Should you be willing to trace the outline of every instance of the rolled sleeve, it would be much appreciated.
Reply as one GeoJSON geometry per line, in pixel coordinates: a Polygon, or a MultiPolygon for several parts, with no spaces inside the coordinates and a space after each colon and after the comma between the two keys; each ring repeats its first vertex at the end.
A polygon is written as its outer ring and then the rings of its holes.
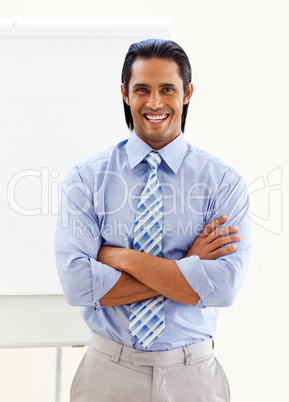
{"type": "Polygon", "coordinates": [[[215,207],[211,214],[209,222],[223,215],[228,215],[229,219],[223,226],[231,226],[235,225],[239,227],[239,234],[243,237],[237,243],[237,250],[231,253],[213,260],[200,260],[198,256],[192,256],[176,261],[182,273],[189,284],[200,297],[200,301],[196,306],[209,307],[226,307],[232,305],[236,298],[244,281],[247,271],[251,254],[251,235],[249,219],[247,212],[249,204],[245,183],[242,177],[240,177],[229,185],[224,186],[216,198],[215,207]]]}
{"type": "Polygon", "coordinates": [[[82,307],[91,306],[98,310],[101,308],[100,300],[116,283],[120,279],[121,272],[96,260],[99,249],[102,244],[102,239],[98,220],[94,208],[92,189],[84,182],[89,182],[88,180],[84,181],[76,167],[71,170],[63,183],[62,190],[62,195],[57,224],[55,236],[55,255],[59,278],[66,298],[69,304],[82,307]]]}
{"type": "Polygon", "coordinates": [[[200,301],[198,304],[199,307],[205,307],[202,302],[202,301],[207,299],[214,289],[214,287],[205,271],[202,263],[198,256],[189,256],[191,257],[184,258],[176,262],[179,268],[186,280],[192,288],[200,297],[200,301]]]}
{"type": "Polygon", "coordinates": [[[121,276],[121,272],[107,265],[99,263],[96,260],[92,265],[92,277],[96,278],[93,282],[93,288],[95,307],[96,310],[100,310],[102,307],[99,300],[115,285],[121,276]]]}

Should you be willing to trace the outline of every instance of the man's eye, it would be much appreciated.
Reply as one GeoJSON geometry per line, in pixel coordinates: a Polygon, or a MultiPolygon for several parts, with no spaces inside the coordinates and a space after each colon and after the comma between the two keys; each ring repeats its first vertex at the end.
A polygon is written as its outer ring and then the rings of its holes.
{"type": "Polygon", "coordinates": [[[165,88],[162,90],[165,92],[173,92],[174,89],[169,87],[165,88]]]}
{"type": "Polygon", "coordinates": [[[147,89],[145,88],[139,88],[135,91],[138,92],[147,92],[147,89]]]}

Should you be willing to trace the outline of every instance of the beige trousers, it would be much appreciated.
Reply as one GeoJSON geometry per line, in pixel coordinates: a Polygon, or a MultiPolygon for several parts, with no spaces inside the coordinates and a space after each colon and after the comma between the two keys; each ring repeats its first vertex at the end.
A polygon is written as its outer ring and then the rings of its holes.
{"type": "Polygon", "coordinates": [[[230,402],[230,396],[228,383],[224,372],[213,353],[212,339],[199,343],[165,352],[140,352],[134,349],[127,347],[96,334],[92,333],[91,343],[79,366],[74,378],[71,389],[71,402],[230,402]]]}

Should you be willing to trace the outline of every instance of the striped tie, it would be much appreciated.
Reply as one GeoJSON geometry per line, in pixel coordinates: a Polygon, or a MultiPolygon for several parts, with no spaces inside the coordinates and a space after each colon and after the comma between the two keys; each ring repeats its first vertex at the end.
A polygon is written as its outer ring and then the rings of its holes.
{"type": "MultiPolygon", "coordinates": [[[[152,151],[145,158],[151,170],[149,176],[148,181],[140,197],[137,209],[134,232],[134,240],[133,249],[160,257],[162,256],[162,228],[163,208],[162,193],[160,184],[157,177],[157,168],[161,162],[161,158],[158,152],[152,151]]],[[[142,345],[148,349],[164,332],[164,296],[159,296],[154,298],[131,304],[130,309],[129,326],[131,333],[138,341],[142,345]]]]}

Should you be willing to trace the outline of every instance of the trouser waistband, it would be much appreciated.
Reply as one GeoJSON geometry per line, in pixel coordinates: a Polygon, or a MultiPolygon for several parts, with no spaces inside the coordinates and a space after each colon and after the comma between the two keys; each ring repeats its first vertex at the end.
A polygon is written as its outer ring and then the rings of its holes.
{"type": "Polygon", "coordinates": [[[213,340],[211,339],[198,343],[167,351],[153,352],[145,352],[133,349],[111,340],[93,332],[92,333],[90,347],[111,356],[111,360],[117,363],[119,359],[135,365],[154,366],[166,366],[181,363],[183,363],[187,365],[192,364],[193,360],[210,355],[213,350],[213,340]]]}

